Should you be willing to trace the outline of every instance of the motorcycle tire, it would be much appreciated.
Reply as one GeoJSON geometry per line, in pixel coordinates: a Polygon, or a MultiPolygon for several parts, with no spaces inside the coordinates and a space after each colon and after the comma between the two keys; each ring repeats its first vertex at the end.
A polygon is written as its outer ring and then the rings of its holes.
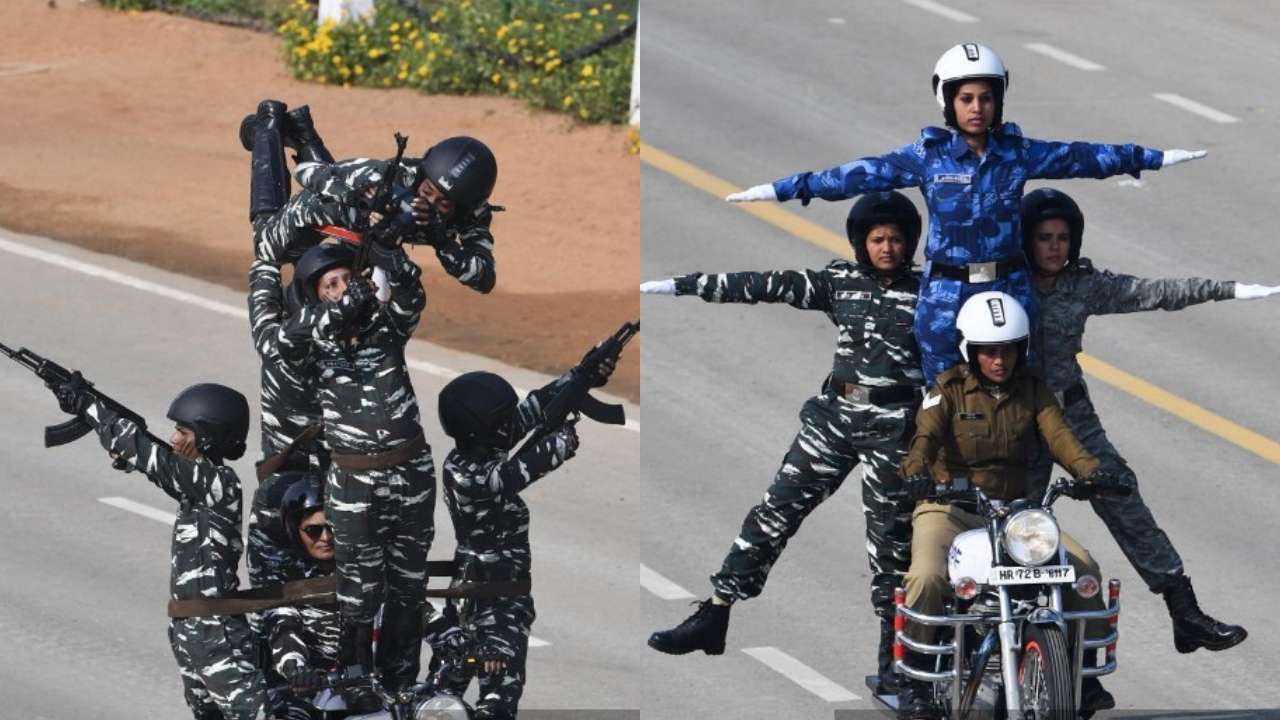
{"type": "Polygon", "coordinates": [[[1058,626],[1029,624],[1023,628],[1023,639],[1018,671],[1018,677],[1025,717],[1041,720],[1074,720],[1076,716],[1070,658],[1065,637],[1058,626]]]}

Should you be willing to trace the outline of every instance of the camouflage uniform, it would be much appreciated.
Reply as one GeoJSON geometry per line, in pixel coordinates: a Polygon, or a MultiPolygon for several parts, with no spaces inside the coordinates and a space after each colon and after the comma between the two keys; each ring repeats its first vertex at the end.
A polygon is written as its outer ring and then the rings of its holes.
{"type": "MultiPolygon", "coordinates": [[[[460,568],[455,584],[463,580],[508,581],[530,576],[529,511],[519,493],[573,456],[579,440],[570,425],[552,431],[508,459],[507,453],[491,449],[450,451],[443,466],[444,495],[454,525],[457,547],[455,558],[460,568]]],[[[501,672],[479,676],[480,694],[476,707],[478,719],[514,718],[523,689],[530,628],[536,616],[531,595],[492,599],[470,600],[454,605],[469,653],[481,662],[492,659],[507,663],[501,672]]],[[[568,374],[529,394],[518,406],[511,436],[519,439],[542,423],[542,408],[568,378],[568,374]]],[[[464,693],[477,664],[468,672],[453,668],[445,687],[460,696],[464,693]]],[[[460,659],[466,654],[458,652],[453,659],[460,659]]]]}
{"type": "MultiPolygon", "coordinates": [[[[1058,274],[1054,289],[1047,291],[1036,289],[1041,308],[1041,325],[1032,343],[1040,350],[1048,387],[1062,399],[1067,424],[1092,455],[1102,460],[1104,470],[1133,479],[1134,494],[1127,496],[1106,495],[1091,500],[1092,507],[1109,529],[1116,542],[1152,592],[1162,593],[1170,580],[1182,574],[1182,560],[1163,530],[1159,528],[1137,489],[1136,476],[1107,437],[1088,394],[1077,356],[1081,351],[1085,324],[1089,316],[1155,310],[1178,310],[1191,305],[1234,298],[1234,283],[1199,279],[1172,279],[1152,280],[1095,270],[1088,258],[1082,258],[1058,274]]],[[[1052,473],[1052,461],[1042,451],[1032,469],[1031,491],[1034,496],[1042,495],[1052,473]]]]}
{"type": "MultiPolygon", "coordinates": [[[[282,209],[273,214],[261,216],[254,221],[255,251],[258,259],[277,264],[299,257],[305,249],[319,242],[323,237],[316,228],[328,225],[349,228],[356,226],[360,214],[357,204],[364,192],[378,183],[389,162],[359,158],[329,165],[318,163],[301,163],[296,170],[296,176],[303,189],[291,197],[282,209]]],[[[465,224],[450,223],[447,227],[447,240],[433,249],[446,272],[477,291],[487,293],[494,287],[496,280],[493,252],[493,238],[487,217],[481,221],[465,224]]],[[[396,183],[404,188],[412,185],[418,170],[416,164],[401,164],[396,183]]]]}
{"type": "Polygon", "coordinates": [[[676,295],[696,294],[707,302],[785,302],[799,309],[825,311],[838,330],[832,373],[822,394],[807,400],[800,413],[802,425],[762,502],[750,511],[719,572],[710,578],[716,594],[726,599],[748,599],[761,593],[770,569],[807,515],[838,489],[855,465],[861,464],[868,558],[873,575],[871,599],[878,615],[885,619],[893,613],[892,592],[909,565],[910,510],[886,498],[886,492],[900,488],[897,470],[911,432],[923,378],[912,323],[921,276],[904,269],[884,288],[871,267],[837,259],[821,270],[728,273],[716,275],[694,274],[676,278],[676,295]],[[842,395],[838,389],[852,385],[857,393],[894,392],[892,400],[872,402],[875,398],[842,395]]]}
{"type": "Polygon", "coordinates": [[[803,172],[772,183],[779,202],[797,198],[806,204],[814,197],[839,201],[862,193],[909,187],[920,187],[929,210],[929,235],[925,249],[925,279],[915,319],[915,333],[921,349],[923,371],[930,386],[937,375],[961,361],[954,317],[965,300],[978,292],[1000,290],[1017,298],[1035,324],[1037,315],[1028,271],[1024,266],[993,282],[969,283],[939,275],[933,263],[961,266],[969,263],[1022,262],[1020,205],[1025,181],[1040,178],[1102,178],[1125,173],[1138,176],[1141,170],[1158,170],[1163,163],[1163,153],[1133,145],[1104,145],[1079,142],[1065,143],[1025,139],[1017,125],[1006,123],[990,131],[985,156],[976,156],[958,131],[934,127],[925,128],[917,141],[881,156],[865,158],[819,172],[803,172]]]}
{"type": "MultiPolygon", "coordinates": [[[[292,720],[305,720],[311,716],[312,705],[308,700],[294,696],[286,686],[287,680],[299,671],[311,669],[332,670],[337,667],[340,623],[338,612],[332,606],[300,605],[272,609],[264,612],[263,623],[270,650],[268,679],[274,687],[274,717],[292,720]]],[[[298,580],[322,576],[327,574],[316,562],[298,558],[297,565],[302,571],[283,580],[298,580]]]]}
{"type": "MultiPolygon", "coordinates": [[[[106,450],[147,474],[149,480],[179,503],[173,534],[171,569],[171,597],[177,601],[213,597],[238,590],[237,566],[243,547],[241,537],[242,499],[239,479],[230,467],[180,457],[167,446],[154,443],[131,421],[121,418],[96,401],[83,414],[95,427],[106,450]]],[[[196,719],[248,720],[262,717],[265,700],[263,679],[255,661],[255,640],[243,616],[171,619],[168,636],[182,676],[185,698],[196,719]]]]}
{"type": "MultiPolygon", "coordinates": [[[[323,303],[303,308],[283,324],[279,334],[280,354],[287,362],[302,363],[311,355],[316,363],[325,438],[334,455],[370,455],[386,452],[422,436],[418,406],[404,359],[404,348],[418,323],[426,301],[418,268],[400,248],[394,252],[394,267],[388,268],[391,298],[367,319],[349,317],[350,309],[342,303],[323,303]],[[350,346],[345,336],[354,331],[358,337],[350,346]]],[[[427,552],[434,534],[435,475],[430,448],[426,443],[410,460],[394,466],[358,471],[342,470],[335,459],[327,472],[326,518],[333,526],[339,584],[338,595],[343,624],[371,626],[380,603],[385,602],[382,627],[399,627],[404,621],[415,627],[424,601],[427,552]]],[[[383,633],[378,652],[388,660],[380,667],[388,684],[409,684],[417,678],[419,627],[410,641],[399,633],[383,633]]]]}

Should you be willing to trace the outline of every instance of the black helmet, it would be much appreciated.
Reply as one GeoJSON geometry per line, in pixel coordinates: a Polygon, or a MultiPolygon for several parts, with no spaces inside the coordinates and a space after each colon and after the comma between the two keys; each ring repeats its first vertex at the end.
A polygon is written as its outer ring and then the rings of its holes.
{"type": "Polygon", "coordinates": [[[1024,195],[1021,206],[1021,220],[1023,239],[1023,250],[1029,262],[1033,259],[1032,245],[1036,228],[1039,222],[1050,219],[1061,219],[1067,222],[1071,235],[1069,253],[1069,263],[1075,263],[1080,257],[1084,224],[1084,217],[1076,202],[1066,194],[1053,188],[1041,188],[1024,195]]]}
{"type": "Polygon", "coordinates": [[[310,472],[290,472],[281,474],[280,482],[288,483],[288,487],[283,496],[280,507],[280,515],[284,536],[291,545],[301,547],[299,532],[302,521],[310,513],[324,508],[324,481],[318,474],[310,472]]]}
{"type": "Polygon", "coordinates": [[[421,162],[420,171],[423,178],[428,179],[460,210],[470,213],[476,211],[489,197],[496,181],[497,173],[496,159],[490,149],[482,142],[472,137],[460,136],[445,139],[428,149],[421,162]]]}
{"type": "Polygon", "coordinates": [[[298,286],[294,293],[302,297],[308,305],[321,302],[315,286],[324,273],[336,267],[352,267],[356,255],[355,250],[343,242],[319,244],[307,250],[295,265],[293,282],[298,286]]]}
{"type": "Polygon", "coordinates": [[[245,397],[234,389],[218,384],[205,383],[193,385],[180,393],[171,404],[166,416],[179,425],[191,429],[195,434],[197,447],[204,456],[214,462],[239,459],[244,453],[249,423],[249,408],[245,397]]]}
{"type": "Polygon", "coordinates": [[[847,237],[854,251],[856,260],[865,265],[871,264],[865,245],[866,234],[876,225],[893,224],[898,227],[906,242],[905,264],[909,267],[915,254],[921,232],[922,222],[919,212],[907,197],[896,191],[864,193],[851,207],[846,223],[847,237]]]}
{"type": "Polygon", "coordinates": [[[480,445],[509,449],[517,439],[512,437],[510,421],[517,408],[518,400],[516,392],[506,380],[493,373],[478,371],[463,374],[448,383],[440,392],[438,402],[440,421],[445,433],[456,440],[459,446],[480,445]]]}

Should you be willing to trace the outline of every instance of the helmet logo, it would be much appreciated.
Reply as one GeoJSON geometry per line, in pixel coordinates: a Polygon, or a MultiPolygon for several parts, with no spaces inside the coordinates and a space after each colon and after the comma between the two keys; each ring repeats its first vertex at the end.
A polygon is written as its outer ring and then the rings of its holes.
{"type": "Polygon", "coordinates": [[[474,153],[469,152],[462,158],[450,169],[449,174],[454,177],[457,177],[463,173],[469,165],[473,163],[476,157],[474,153]]]}
{"type": "Polygon", "coordinates": [[[969,43],[963,44],[963,46],[966,57],[970,62],[975,62],[979,60],[979,52],[977,44],[969,43]]]}
{"type": "Polygon", "coordinates": [[[437,179],[437,184],[441,186],[444,190],[452,190],[452,184],[443,176],[437,179]]]}
{"type": "Polygon", "coordinates": [[[1006,318],[1002,300],[1001,298],[996,297],[987,300],[988,307],[992,317],[993,324],[997,327],[1003,327],[1006,323],[1006,318]]]}

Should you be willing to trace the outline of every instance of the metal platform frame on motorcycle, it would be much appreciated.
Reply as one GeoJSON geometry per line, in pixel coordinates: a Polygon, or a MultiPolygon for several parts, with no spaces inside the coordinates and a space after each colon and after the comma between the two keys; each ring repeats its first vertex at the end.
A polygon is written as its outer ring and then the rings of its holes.
{"type": "MultiPolygon", "coordinates": [[[[951,708],[958,718],[966,678],[962,677],[963,660],[966,650],[964,642],[965,630],[968,626],[990,625],[994,616],[976,614],[954,615],[929,615],[916,612],[905,606],[905,590],[899,587],[895,591],[895,670],[906,677],[932,683],[951,682],[951,708]],[[928,626],[952,628],[952,641],[940,644],[920,643],[905,635],[906,620],[928,626]],[[937,672],[912,667],[905,662],[905,650],[924,655],[952,657],[950,671],[937,672]]],[[[1073,629],[1068,635],[1073,638],[1073,669],[1075,706],[1080,704],[1083,677],[1099,677],[1116,671],[1117,622],[1120,610],[1119,597],[1121,582],[1112,578],[1108,584],[1108,605],[1104,610],[1049,612],[1057,616],[1065,634],[1069,625],[1073,629]],[[1110,632],[1102,638],[1090,640],[1084,638],[1086,620],[1109,620],[1110,632]],[[1100,667],[1082,667],[1085,650],[1095,651],[1106,648],[1106,663],[1100,667]]],[[[1009,631],[1013,632],[1029,620],[1041,622],[1047,619],[1043,607],[1031,613],[1014,613],[1006,593],[1001,602],[1002,616],[1009,618],[1009,631]],[[1032,619],[1038,611],[1040,616],[1032,619]]],[[[1016,669],[1002,668],[1006,688],[1016,676],[1016,669]]],[[[1010,710],[1021,713],[1021,697],[1010,703],[1010,710]]],[[[973,668],[973,672],[982,673],[983,668],[973,668]]],[[[1014,643],[1012,647],[1020,647],[1020,643],[1014,643]]]]}

